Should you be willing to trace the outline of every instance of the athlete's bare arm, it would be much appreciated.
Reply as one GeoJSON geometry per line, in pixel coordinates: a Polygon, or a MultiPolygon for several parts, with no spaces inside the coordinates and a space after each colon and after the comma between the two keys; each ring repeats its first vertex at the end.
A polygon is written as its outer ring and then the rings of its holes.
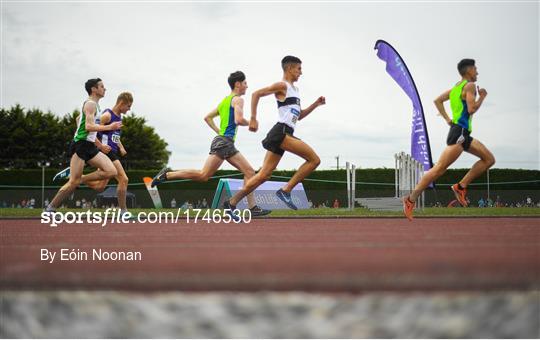
{"type": "Polygon", "coordinates": [[[237,125],[244,126],[248,126],[249,122],[244,118],[243,113],[244,99],[240,97],[233,97],[232,101],[232,105],[234,109],[235,115],[235,122],[237,125]]]}
{"type": "MultiPolygon", "coordinates": [[[[107,154],[111,151],[111,147],[108,145],[101,143],[101,142],[97,137],[95,140],[95,144],[98,149],[102,152],[106,154],[107,154]]],[[[111,118],[109,112],[105,112],[101,117],[100,121],[100,125],[104,125],[109,122],[111,118]]]]}
{"type": "Polygon", "coordinates": [[[120,140],[118,142],[119,151],[121,156],[125,156],[127,153],[127,152],[120,140]]]}
{"type": "Polygon", "coordinates": [[[474,82],[470,82],[465,85],[464,91],[465,93],[465,98],[467,105],[469,114],[474,114],[480,107],[482,103],[487,95],[487,91],[478,87],[479,97],[476,101],[476,90],[477,88],[474,82]]]}
{"type": "Polygon", "coordinates": [[[212,130],[216,132],[216,134],[219,134],[219,129],[216,125],[213,119],[219,115],[218,109],[216,108],[215,108],[204,117],[205,122],[207,123],[212,130]]]}
{"type": "Polygon", "coordinates": [[[90,101],[84,104],[83,112],[86,116],[85,129],[91,132],[108,131],[120,129],[122,125],[121,122],[115,122],[109,125],[103,125],[95,124],[94,119],[94,113],[96,110],[96,104],[90,101]]]}
{"type": "Polygon", "coordinates": [[[266,96],[273,94],[275,95],[276,99],[281,100],[286,96],[287,86],[285,82],[281,81],[273,84],[267,87],[260,89],[252,93],[251,110],[251,117],[249,125],[249,130],[255,132],[257,131],[258,127],[258,123],[256,119],[257,115],[257,109],[258,103],[260,98],[266,96]]]}
{"type": "Polygon", "coordinates": [[[107,154],[111,151],[111,147],[108,145],[101,143],[101,142],[97,137],[95,140],[95,144],[98,149],[102,152],[106,154],[107,154]]]}
{"type": "Polygon", "coordinates": [[[111,116],[109,112],[108,111],[104,113],[103,113],[100,119],[100,124],[103,125],[108,124],[110,122],[111,118],[111,116]]]}
{"type": "Polygon", "coordinates": [[[307,108],[302,110],[301,111],[299,116],[298,119],[301,120],[311,113],[314,109],[318,107],[318,106],[325,105],[325,97],[323,96],[321,96],[312,104],[307,108]]]}
{"type": "Polygon", "coordinates": [[[445,109],[444,104],[444,102],[448,101],[451,90],[447,90],[437,97],[434,101],[434,103],[440,115],[444,118],[446,122],[450,125],[452,124],[452,120],[449,116],[445,109]]]}

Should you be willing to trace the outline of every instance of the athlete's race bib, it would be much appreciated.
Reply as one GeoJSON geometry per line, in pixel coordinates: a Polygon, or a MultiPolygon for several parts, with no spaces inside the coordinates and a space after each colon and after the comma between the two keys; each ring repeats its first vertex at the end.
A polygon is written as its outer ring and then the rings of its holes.
{"type": "Polygon", "coordinates": [[[291,108],[291,112],[293,115],[293,117],[291,119],[292,123],[296,123],[300,114],[301,113],[297,110],[293,108],[291,108]]]}

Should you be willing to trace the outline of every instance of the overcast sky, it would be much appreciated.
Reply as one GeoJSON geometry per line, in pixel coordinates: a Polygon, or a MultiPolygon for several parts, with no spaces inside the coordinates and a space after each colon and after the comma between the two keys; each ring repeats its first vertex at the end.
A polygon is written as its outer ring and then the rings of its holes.
{"type": "MultiPolygon", "coordinates": [[[[108,91],[100,103],[102,108],[111,107],[120,91],[131,91],[134,95],[133,112],[144,117],[168,143],[171,153],[170,164],[173,168],[200,167],[206,159],[213,134],[202,119],[229,91],[226,79],[229,73],[240,69],[246,73],[249,86],[245,112],[249,116],[250,92],[281,79],[280,59],[289,53],[303,60],[303,75],[298,83],[304,108],[322,94],[328,103],[297,124],[295,134],[313,147],[322,159],[321,170],[334,167],[339,154],[342,166],[347,159],[360,167],[393,167],[393,154],[400,151],[410,152],[412,106],[409,99],[385,71],[385,64],[377,58],[373,47],[376,39],[384,39],[396,47],[411,71],[423,102],[434,162],[446,145],[447,126],[434,107],[433,99],[460,79],[456,69],[457,61],[466,57],[476,59],[479,73],[478,85],[487,89],[489,95],[473,120],[473,135],[491,149],[497,160],[496,167],[539,169],[539,2],[477,3],[239,3],[45,2],[1,2],[1,106],[6,108],[18,103],[27,108],[35,107],[62,115],[79,108],[86,97],[83,84],[88,78],[101,77],[108,91]]],[[[259,130],[256,134],[239,127],[237,146],[257,170],[261,166],[265,152],[260,142],[277,119],[275,99],[266,96],[259,103],[259,130]]],[[[296,169],[303,161],[287,153],[278,168],[296,169]]],[[[453,167],[470,167],[475,159],[465,154],[453,167]]]]}

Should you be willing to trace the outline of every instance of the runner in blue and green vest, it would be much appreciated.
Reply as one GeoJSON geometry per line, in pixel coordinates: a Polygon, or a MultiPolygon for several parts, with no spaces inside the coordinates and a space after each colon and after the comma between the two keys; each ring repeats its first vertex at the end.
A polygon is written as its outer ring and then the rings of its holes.
{"type": "MultiPolygon", "coordinates": [[[[189,169],[172,171],[167,167],[163,168],[153,179],[152,186],[153,187],[167,180],[182,179],[190,179],[195,181],[204,182],[208,181],[220,167],[225,160],[244,174],[244,181],[246,181],[254,176],[255,172],[253,168],[247,160],[236,148],[234,144],[236,138],[238,126],[248,126],[249,122],[243,117],[243,109],[244,101],[242,97],[248,88],[246,78],[243,72],[238,71],[230,74],[228,78],[228,83],[231,89],[231,93],[223,99],[217,107],[207,114],[204,120],[216,134],[211,144],[209,155],[202,169],[201,170],[189,169]],[[220,116],[220,124],[219,128],[214,122],[214,118],[220,116]]],[[[247,197],[248,205],[253,216],[259,216],[269,214],[269,210],[262,209],[255,204],[255,200],[253,194],[247,197]]]]}
{"type": "Polygon", "coordinates": [[[447,168],[458,159],[462,152],[466,151],[480,158],[459,182],[450,187],[460,204],[465,207],[468,205],[466,194],[468,184],[496,163],[492,153],[479,141],[471,137],[472,127],[472,118],[482,104],[487,94],[486,90],[475,85],[478,74],[474,59],[463,59],[458,64],[458,70],[462,78],[452,89],[446,91],[436,98],[434,102],[440,114],[451,127],[447,139],[447,146],[441,155],[438,162],[425,174],[410,195],[403,199],[403,207],[405,216],[412,221],[415,202],[418,197],[429,185],[446,172],[447,168]],[[449,101],[452,112],[452,119],[445,111],[444,102],[449,101]]]}

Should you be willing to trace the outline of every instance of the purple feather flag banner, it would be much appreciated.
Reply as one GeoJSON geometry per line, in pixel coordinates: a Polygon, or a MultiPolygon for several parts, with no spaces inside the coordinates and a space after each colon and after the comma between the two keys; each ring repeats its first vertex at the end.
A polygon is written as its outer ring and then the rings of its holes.
{"type": "Polygon", "coordinates": [[[420,98],[414,81],[405,63],[397,51],[389,44],[386,41],[378,40],[375,45],[378,58],[386,62],[386,71],[398,84],[412,101],[413,108],[412,121],[411,144],[411,156],[419,162],[423,164],[425,171],[428,171],[433,165],[427,127],[424,116],[424,113],[420,98]]]}

